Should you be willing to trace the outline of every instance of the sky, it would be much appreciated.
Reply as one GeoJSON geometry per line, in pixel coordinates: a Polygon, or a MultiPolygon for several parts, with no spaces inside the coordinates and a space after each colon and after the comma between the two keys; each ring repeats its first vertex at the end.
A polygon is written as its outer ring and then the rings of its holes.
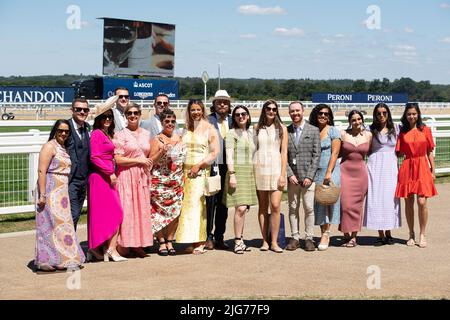
{"type": "Polygon", "coordinates": [[[450,0],[429,1],[389,0],[343,0],[339,1],[311,0],[287,0],[283,1],[257,0],[240,1],[234,0],[213,1],[209,0],[118,1],[52,0],[29,1],[19,0],[0,0],[0,40],[2,45],[0,59],[0,76],[58,75],[65,74],[102,74],[102,55],[103,21],[97,18],[105,17],[175,24],[175,77],[200,77],[203,71],[207,71],[210,78],[217,78],[219,66],[222,78],[302,79],[362,79],[369,80],[387,78],[392,81],[406,76],[418,81],[427,80],[435,84],[450,84],[450,0]],[[80,29],[66,24],[74,12],[73,5],[79,11],[80,29]]]}

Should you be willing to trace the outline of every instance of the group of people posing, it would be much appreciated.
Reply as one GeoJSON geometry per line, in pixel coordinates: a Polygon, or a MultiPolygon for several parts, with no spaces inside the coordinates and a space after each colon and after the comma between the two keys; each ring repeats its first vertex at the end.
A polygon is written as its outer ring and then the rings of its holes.
{"type": "Polygon", "coordinates": [[[434,145],[430,129],[422,123],[419,106],[415,103],[407,103],[399,126],[394,124],[389,107],[382,103],[375,105],[371,127],[365,127],[363,114],[355,109],[348,114],[349,128],[340,131],[334,125],[332,110],[327,104],[320,104],[313,108],[308,121],[304,118],[304,108],[301,102],[293,102],[288,106],[292,124],[286,127],[280,119],[278,102],[270,99],[264,103],[258,122],[252,127],[250,112],[243,104],[231,108],[231,99],[226,90],[217,90],[208,116],[203,101],[192,99],[187,106],[184,128],[179,128],[167,94],[156,96],[153,116],[141,122],[141,106],[130,101],[127,88],[117,88],[113,97],[96,106],[93,128],[86,121],[90,108],[87,100],[77,97],[71,105],[72,119],[57,120],[51,131],[49,139],[40,152],[36,198],[36,254],[34,263],[39,270],[50,271],[78,268],[86,259],[76,235],[77,224],[87,193],[88,209],[88,243],[87,260],[124,261],[129,257],[147,257],[146,248],[153,246],[154,238],[158,243],[158,254],[162,256],[177,255],[173,242],[190,244],[187,251],[196,255],[215,249],[230,250],[224,239],[228,208],[234,208],[234,252],[239,255],[249,250],[244,241],[245,216],[252,205],[258,205],[258,217],[262,238],[261,251],[284,252],[277,242],[280,225],[280,208],[283,191],[288,190],[289,220],[292,235],[285,249],[294,250],[300,247],[300,205],[304,208],[305,251],[326,250],[329,246],[331,225],[336,224],[344,235],[343,247],[357,246],[357,234],[363,226],[379,232],[376,245],[393,244],[391,230],[401,226],[399,198],[405,198],[405,209],[409,232],[408,245],[415,246],[414,221],[414,203],[416,194],[419,214],[420,235],[417,243],[422,248],[427,246],[425,233],[428,215],[427,198],[436,195],[433,152],[434,145]],[[322,205],[314,200],[315,184],[331,184],[341,187],[340,199],[332,205],[322,205]],[[206,196],[205,187],[208,177],[220,175],[221,190],[213,196],[206,196]],[[321,237],[319,244],[314,243],[314,225],[320,225],[321,237]],[[399,170],[397,158],[405,156],[399,170]]]}

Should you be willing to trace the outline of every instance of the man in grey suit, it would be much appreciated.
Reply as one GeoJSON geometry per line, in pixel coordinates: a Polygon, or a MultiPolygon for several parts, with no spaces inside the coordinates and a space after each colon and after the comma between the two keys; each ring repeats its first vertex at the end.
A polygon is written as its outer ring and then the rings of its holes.
{"type": "Polygon", "coordinates": [[[309,124],[303,117],[304,107],[301,102],[296,101],[289,104],[289,113],[293,123],[288,126],[288,159],[287,174],[289,182],[288,187],[289,219],[292,237],[285,249],[293,251],[300,247],[299,220],[299,211],[301,202],[303,202],[305,227],[305,251],[315,251],[315,246],[313,240],[314,216],[314,195],[315,187],[314,178],[319,165],[321,149],[320,138],[320,133],[318,128],[309,124]]]}
{"type": "Polygon", "coordinates": [[[152,138],[159,134],[162,130],[162,126],[159,115],[161,114],[164,109],[169,108],[170,102],[168,95],[163,93],[159,93],[155,99],[154,104],[154,115],[148,119],[141,122],[140,127],[141,127],[149,131],[152,138]]]}

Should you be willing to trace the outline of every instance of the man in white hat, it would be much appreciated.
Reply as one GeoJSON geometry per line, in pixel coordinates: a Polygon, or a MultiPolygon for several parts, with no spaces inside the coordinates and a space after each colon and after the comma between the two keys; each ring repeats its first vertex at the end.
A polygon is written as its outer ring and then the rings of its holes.
{"type": "Polygon", "coordinates": [[[208,120],[216,129],[219,137],[220,151],[215,161],[212,165],[211,172],[212,176],[217,174],[221,174],[221,191],[215,195],[206,198],[207,206],[207,234],[208,238],[205,244],[205,249],[209,250],[216,249],[226,250],[230,248],[224,242],[224,236],[228,214],[228,208],[222,204],[222,198],[227,170],[225,148],[225,143],[224,139],[231,126],[231,99],[226,90],[217,90],[212,100],[211,114],[208,116],[208,120]],[[213,232],[214,225],[214,234],[213,232]]]}

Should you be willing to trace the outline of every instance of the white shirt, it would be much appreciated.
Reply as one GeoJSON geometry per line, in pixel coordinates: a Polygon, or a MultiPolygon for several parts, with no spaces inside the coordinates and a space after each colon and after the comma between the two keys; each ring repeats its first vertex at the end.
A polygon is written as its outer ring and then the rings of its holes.
{"type": "Polygon", "coordinates": [[[127,127],[127,121],[125,115],[116,107],[115,107],[111,110],[113,111],[115,128],[114,132],[120,131],[127,127]]]}
{"type": "Polygon", "coordinates": [[[72,123],[75,129],[76,133],[80,139],[81,140],[82,138],[79,130],[81,127],[85,127],[80,125],[72,118],[71,119],[72,123]]]}
{"type": "Polygon", "coordinates": [[[294,124],[294,128],[296,131],[296,142],[298,142],[300,138],[304,128],[305,122],[304,118],[301,123],[298,127],[294,124]]]}

